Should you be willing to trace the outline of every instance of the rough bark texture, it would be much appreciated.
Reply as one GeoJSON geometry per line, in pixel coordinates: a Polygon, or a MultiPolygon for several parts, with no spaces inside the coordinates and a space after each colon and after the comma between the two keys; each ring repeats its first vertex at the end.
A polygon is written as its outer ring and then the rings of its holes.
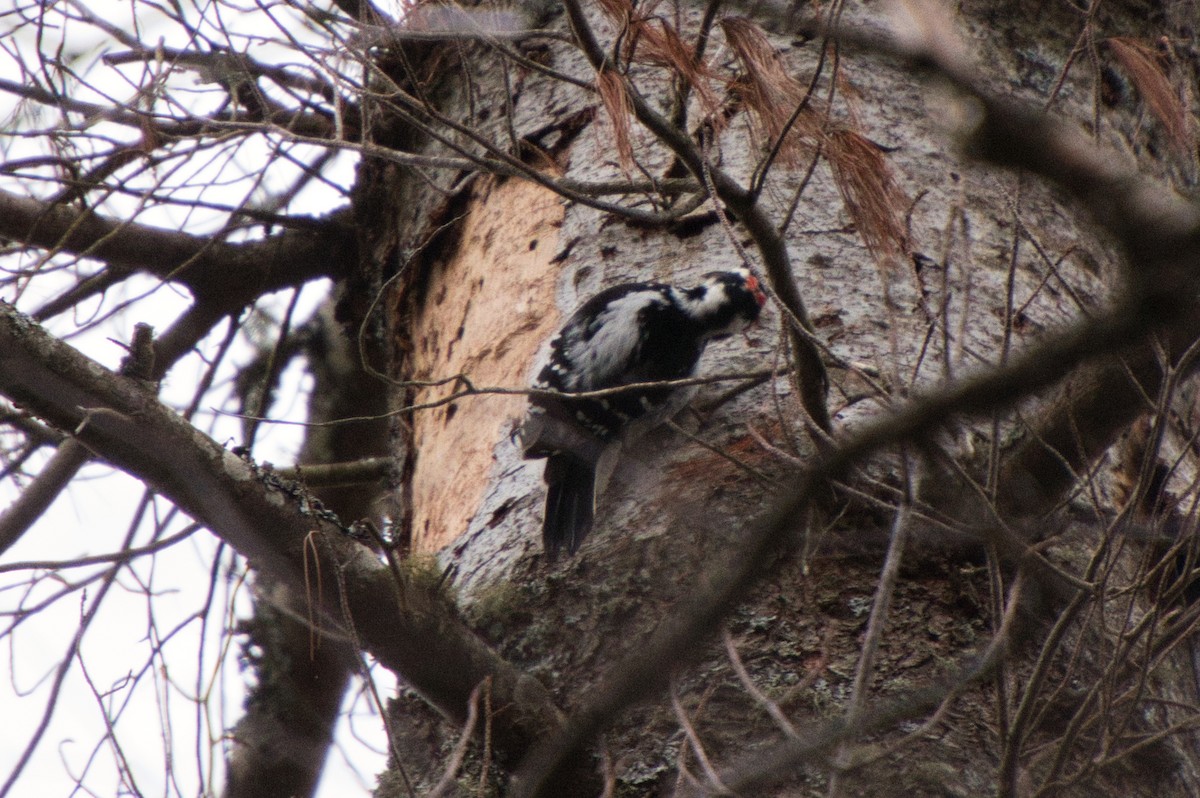
{"type": "MultiPolygon", "coordinates": [[[[596,529],[576,558],[549,567],[539,558],[540,464],[523,463],[510,434],[524,403],[509,396],[470,396],[415,414],[404,435],[410,456],[403,494],[413,549],[439,552],[471,621],[510,661],[541,679],[569,711],[583,704],[614,662],[631,655],[698,586],[707,563],[726,557],[750,522],[772,504],[793,463],[814,453],[791,378],[782,377],[728,398],[724,386],[706,386],[680,424],[721,454],[666,428],[654,432],[624,458],[599,506],[596,529]]],[[[830,406],[836,437],[850,434],[907,396],[1004,361],[1072,321],[1101,313],[1124,286],[1122,252],[1058,190],[1035,179],[973,162],[957,153],[951,128],[974,110],[887,57],[842,53],[836,109],[883,150],[911,204],[903,209],[911,250],[904,259],[874,257],[851,222],[835,173],[818,163],[785,236],[793,272],[820,339],[832,351],[830,406]]],[[[921,737],[890,751],[913,725],[882,729],[877,758],[862,757],[836,778],[828,767],[786,768],[768,782],[777,795],[829,794],[832,777],[845,795],[1008,794],[1046,783],[1066,794],[1184,795],[1200,789],[1192,732],[1151,738],[1180,718],[1171,705],[1196,702],[1188,658],[1123,649],[1120,632],[1145,606],[1123,597],[1076,616],[1048,649],[1042,619],[1031,620],[1009,665],[949,706],[921,737]],[[1037,707],[1013,762],[1004,755],[1010,703],[1032,673],[1051,674],[1028,700],[1037,707]],[[1145,657],[1147,678],[1137,686],[1095,687],[1120,672],[1115,657],[1145,657]],[[1135,756],[1111,757],[1110,735],[1146,741],[1135,756]]],[[[413,176],[397,176],[405,202],[423,191],[424,205],[393,205],[400,250],[436,244],[411,262],[391,320],[400,351],[396,377],[429,381],[465,373],[475,387],[522,385],[559,319],[600,288],[630,279],[691,283],[699,274],[735,264],[751,237],[738,225],[729,231],[707,205],[671,227],[647,228],[513,181],[480,179],[444,197],[413,176]]],[[[794,520],[794,538],[727,626],[753,680],[802,729],[840,715],[847,706],[903,471],[895,452],[875,458],[849,479],[856,500],[794,520]]],[[[1076,66],[1058,83],[1080,35],[1172,35],[1184,71],[1196,69],[1188,2],[1147,19],[1140,3],[1104,5],[1090,25],[1069,4],[961,4],[956,16],[992,90],[1042,106],[1083,127],[1099,118],[1095,141],[1148,174],[1187,183],[1195,163],[1162,155],[1166,144],[1129,86],[1095,116],[1093,81],[1109,75],[1076,66]]],[[[881,703],[943,678],[981,649],[1001,621],[996,586],[1012,577],[1004,567],[989,571],[977,546],[944,546],[947,535],[928,517],[917,524],[917,552],[905,562],[866,697],[881,703]]],[[[608,119],[587,90],[516,69],[510,93],[489,55],[466,48],[442,74],[448,114],[488,126],[507,115],[518,140],[573,179],[598,182],[622,177],[608,119]]],[[[750,696],[722,650],[713,646],[679,663],[673,687],[709,758],[729,773],[780,734],[763,705],[750,696]]],[[[620,795],[687,793],[700,765],[669,700],[625,712],[604,739],[620,795]]],[[[1043,396],[994,421],[955,421],[924,446],[926,486],[979,501],[945,463],[952,461],[990,490],[988,471],[1052,405],[1043,396]]],[[[1075,574],[1090,573],[1093,554],[1118,586],[1137,567],[1142,550],[1095,554],[1116,503],[1103,469],[1066,508],[1036,522],[1048,560],[1075,574]]],[[[435,782],[457,733],[404,696],[394,708],[407,730],[398,742],[411,778],[435,782]]],[[[704,361],[705,373],[760,369],[787,362],[777,310],[745,338],[712,346],[704,361]]],[[[746,109],[735,106],[712,154],[726,172],[748,183],[763,148],[746,109]]],[[[771,39],[791,74],[806,82],[820,56],[819,42],[783,31],[771,39]]],[[[804,165],[773,170],[760,202],[779,223],[804,175],[804,165]]],[[[634,126],[634,152],[644,174],[668,175],[674,157],[644,129],[634,126]]],[[[578,51],[552,44],[538,54],[558,71],[589,79],[592,71],[578,51]]],[[[635,65],[629,76],[651,101],[665,104],[663,71],[635,65]]],[[[848,5],[840,22],[849,28],[879,26],[876,4],[848,5]]],[[[450,388],[397,390],[396,406],[429,403],[450,388]]],[[[481,754],[463,777],[488,782],[488,761],[481,754]]],[[[683,5],[682,29],[695,32],[702,7],[683,5]]],[[[1095,458],[1122,426],[1117,423],[1089,444],[1095,458]]],[[[733,57],[714,42],[717,68],[736,71],[733,57]]],[[[616,30],[596,16],[591,21],[610,44],[616,30]]],[[[1170,432],[1175,450],[1185,451],[1186,426],[1170,432]]],[[[1186,485],[1194,466],[1186,459],[1173,478],[1186,485]]],[[[378,794],[402,794],[392,773],[378,794]]],[[[1063,484],[1044,497],[1061,500],[1063,484]]]]}

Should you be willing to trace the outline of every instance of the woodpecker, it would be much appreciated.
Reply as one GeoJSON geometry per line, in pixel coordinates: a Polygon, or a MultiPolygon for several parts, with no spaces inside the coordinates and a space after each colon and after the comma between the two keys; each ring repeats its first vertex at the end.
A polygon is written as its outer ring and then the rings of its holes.
{"type": "MultiPolygon", "coordinates": [[[[566,393],[590,392],[638,383],[674,380],[692,376],[707,342],[739,332],[755,321],[767,299],[757,279],[745,269],[708,273],[699,285],[687,289],[654,282],[634,282],[614,286],[592,297],[573,314],[552,341],[549,361],[533,384],[533,388],[566,393]]],[[[626,441],[663,419],[680,393],[666,386],[589,398],[534,396],[520,434],[526,459],[546,458],[544,478],[548,488],[542,538],[547,556],[553,560],[563,546],[573,555],[592,526],[597,466],[615,442],[626,441]]]]}

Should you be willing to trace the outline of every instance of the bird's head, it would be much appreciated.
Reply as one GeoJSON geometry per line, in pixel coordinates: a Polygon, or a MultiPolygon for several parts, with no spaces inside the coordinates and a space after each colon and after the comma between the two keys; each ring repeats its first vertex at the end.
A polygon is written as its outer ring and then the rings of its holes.
{"type": "Polygon", "coordinates": [[[704,327],[708,338],[724,337],[742,331],[757,319],[767,299],[759,280],[746,269],[709,272],[701,284],[683,292],[683,304],[688,314],[704,327]]]}

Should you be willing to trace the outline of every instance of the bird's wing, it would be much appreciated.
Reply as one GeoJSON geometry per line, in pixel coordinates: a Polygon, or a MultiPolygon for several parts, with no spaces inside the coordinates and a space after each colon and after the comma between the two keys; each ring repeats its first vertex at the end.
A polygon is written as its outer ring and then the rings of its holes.
{"type": "Polygon", "coordinates": [[[577,317],[579,324],[570,324],[564,329],[560,347],[562,358],[572,365],[572,373],[580,376],[575,385],[567,386],[569,390],[585,391],[612,386],[627,381],[622,377],[638,371],[643,355],[643,320],[647,314],[667,306],[669,302],[661,292],[643,290],[607,298],[601,310],[593,315],[577,317]]]}

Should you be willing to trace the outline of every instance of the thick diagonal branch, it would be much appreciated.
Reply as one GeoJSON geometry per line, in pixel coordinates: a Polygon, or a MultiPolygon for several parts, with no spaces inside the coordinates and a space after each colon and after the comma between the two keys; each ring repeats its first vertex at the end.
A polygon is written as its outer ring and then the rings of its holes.
{"type": "Polygon", "coordinates": [[[267,477],[168,410],[136,381],[113,374],[51,336],[7,304],[0,304],[0,393],[63,430],[100,457],[140,479],[202,523],[246,557],[253,567],[312,595],[323,607],[327,624],[337,627],[347,617],[353,626],[341,631],[361,642],[364,649],[395,672],[449,718],[460,723],[465,719],[471,690],[485,678],[491,678],[495,705],[504,708],[492,718],[492,741],[508,760],[522,755],[534,739],[557,736],[563,722],[543,685],[502,660],[465,627],[442,597],[407,582],[400,584],[372,553],[343,534],[338,525],[303,501],[299,490],[267,477]]]}

